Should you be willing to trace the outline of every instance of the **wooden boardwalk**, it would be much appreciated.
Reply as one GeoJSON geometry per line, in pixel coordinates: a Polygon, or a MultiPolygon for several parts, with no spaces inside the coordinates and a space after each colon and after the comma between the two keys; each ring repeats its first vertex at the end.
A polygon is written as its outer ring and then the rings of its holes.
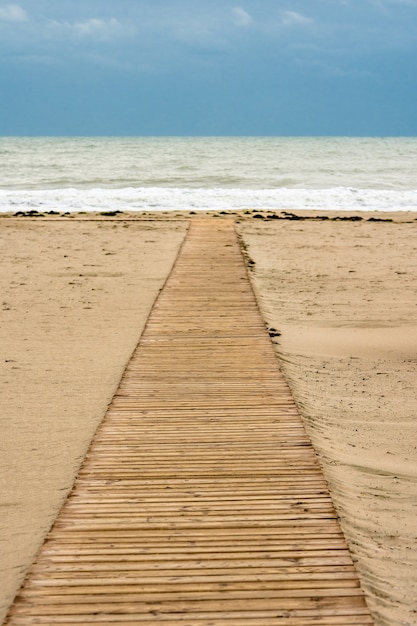
{"type": "Polygon", "coordinates": [[[6,626],[94,624],[98,626],[157,624],[189,626],[288,626],[373,624],[367,608],[319,466],[286,383],[280,371],[249,282],[231,220],[194,220],[172,272],[154,307],[144,333],[105,418],[97,432],[74,487],[9,614],[6,626]]]}

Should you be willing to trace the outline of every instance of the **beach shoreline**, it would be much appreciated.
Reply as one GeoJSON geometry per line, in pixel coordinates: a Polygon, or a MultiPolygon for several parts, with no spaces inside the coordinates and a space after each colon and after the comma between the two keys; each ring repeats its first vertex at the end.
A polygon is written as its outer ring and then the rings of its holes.
{"type": "Polygon", "coordinates": [[[378,625],[412,624],[415,619],[417,555],[414,517],[417,493],[414,404],[417,349],[415,337],[417,212],[254,211],[185,211],[133,213],[116,212],[51,214],[29,213],[0,215],[0,236],[3,243],[2,304],[2,409],[5,452],[2,457],[3,517],[0,540],[6,549],[2,577],[1,619],[65,497],[96,428],[103,415],[144,326],[152,306],[169,273],[191,218],[235,219],[260,308],[271,332],[278,356],[325,471],[334,500],[378,625]]]}
{"type": "Polygon", "coordinates": [[[296,221],[350,221],[393,222],[398,223],[417,221],[417,211],[403,210],[358,210],[292,209],[281,208],[277,209],[253,208],[238,210],[212,210],[198,209],[143,211],[118,210],[82,211],[75,210],[71,211],[39,211],[35,209],[0,213],[0,220],[19,220],[66,221],[70,220],[95,221],[173,221],[207,217],[226,218],[242,221],[254,219],[296,221]]]}

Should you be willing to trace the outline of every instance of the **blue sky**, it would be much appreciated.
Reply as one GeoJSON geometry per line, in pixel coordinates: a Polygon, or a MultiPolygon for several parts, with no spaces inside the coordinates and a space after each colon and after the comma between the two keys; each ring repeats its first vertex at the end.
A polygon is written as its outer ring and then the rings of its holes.
{"type": "Polygon", "coordinates": [[[231,0],[23,0],[8,3],[0,0],[0,135],[417,135],[417,0],[231,0]]]}

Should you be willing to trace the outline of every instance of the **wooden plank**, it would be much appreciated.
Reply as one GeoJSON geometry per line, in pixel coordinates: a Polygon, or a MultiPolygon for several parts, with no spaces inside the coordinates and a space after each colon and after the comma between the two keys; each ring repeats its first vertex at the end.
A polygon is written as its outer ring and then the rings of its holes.
{"type": "Polygon", "coordinates": [[[356,611],[352,610],[347,613],[342,610],[323,610],[317,623],[317,610],[295,610],[289,615],[289,611],[273,609],[273,610],[256,611],[210,612],[194,612],[171,614],[155,610],[149,613],[127,614],[110,614],[100,613],[93,615],[16,616],[16,624],[23,626],[31,626],[35,624],[62,624],[66,625],[91,623],[106,626],[117,623],[136,625],[142,623],[149,624],[172,623],[175,614],[176,623],[186,623],[194,625],[198,621],[206,626],[211,626],[214,622],[219,625],[235,626],[237,619],[248,620],[257,618],[274,619],[273,624],[277,624],[279,618],[281,624],[291,624],[299,626],[320,623],[322,619],[329,618],[326,624],[369,624],[368,617],[363,611],[356,611]],[[341,621],[336,621],[337,617],[341,621]],[[353,621],[356,617],[357,621],[353,621]]]}
{"type": "Polygon", "coordinates": [[[309,590],[286,591],[284,598],[272,590],[254,592],[235,592],[228,590],[226,601],[224,593],[178,594],[178,598],[171,594],[163,594],[159,596],[144,594],[136,601],[128,598],[125,602],[118,594],[98,603],[48,603],[47,598],[45,604],[27,602],[16,608],[16,615],[40,615],[82,615],[86,617],[102,613],[125,614],[140,613],[149,614],[156,611],[164,611],[172,613],[183,613],[189,611],[214,610],[228,612],[231,608],[235,610],[244,609],[249,610],[270,609],[281,611],[333,609],[341,612],[344,605],[348,605],[351,612],[355,602],[360,613],[362,596],[356,589],[345,590],[342,596],[340,590],[323,590],[326,595],[322,598],[314,592],[314,597],[309,597],[313,593],[309,590]]]}
{"type": "MultiPolygon", "coordinates": [[[[89,594],[82,593],[85,589],[84,587],[70,588],[66,587],[54,588],[52,593],[51,589],[28,588],[22,592],[22,597],[35,599],[45,595],[50,603],[68,603],[70,596],[71,602],[84,603],[95,602],[99,600],[114,601],[123,601],[123,599],[134,599],[139,602],[145,593],[166,593],[177,594],[185,592],[198,593],[214,591],[223,593],[225,589],[232,591],[239,591],[270,590],[277,591],[277,581],[263,581],[261,585],[256,579],[251,582],[246,580],[241,580],[225,582],[213,581],[184,583],[180,582],[172,582],[169,588],[169,592],[163,592],[157,583],[144,583],[140,585],[117,587],[117,593],[112,596],[100,587],[89,588],[89,594]]],[[[304,590],[320,590],[319,595],[324,595],[324,590],[336,589],[359,588],[356,578],[353,574],[349,580],[347,577],[330,580],[323,578],[315,578],[309,577],[303,580],[298,580],[296,590],[292,579],[280,580],[279,589],[283,595],[287,590],[294,592],[304,590]]]]}
{"type": "Polygon", "coordinates": [[[278,622],[285,626],[343,626],[373,624],[319,465],[286,382],[278,365],[248,279],[231,220],[194,220],[169,279],[152,310],[147,326],[105,417],[92,442],[76,482],[8,616],[5,626],[96,624],[100,626],[150,624],[206,626],[267,626],[278,622]]]}

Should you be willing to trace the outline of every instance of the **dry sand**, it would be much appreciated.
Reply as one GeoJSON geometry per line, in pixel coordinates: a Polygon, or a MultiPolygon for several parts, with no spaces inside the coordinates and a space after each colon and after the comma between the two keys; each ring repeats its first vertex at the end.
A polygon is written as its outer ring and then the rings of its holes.
{"type": "Polygon", "coordinates": [[[278,221],[250,220],[239,225],[250,258],[255,262],[251,275],[265,321],[280,333],[273,341],[316,450],[319,454],[342,525],[357,564],[370,607],[378,625],[417,625],[417,418],[416,414],[417,312],[417,223],[278,221]]]}
{"type": "Polygon", "coordinates": [[[138,341],[154,301],[170,270],[187,228],[187,222],[129,223],[59,220],[44,222],[2,218],[0,222],[2,272],[0,276],[1,299],[0,324],[1,351],[0,388],[1,469],[0,476],[0,623],[43,539],[69,490],[91,439],[117,387],[124,369],[138,341]]]}
{"type": "MultiPolygon", "coordinates": [[[[248,255],[255,263],[251,275],[264,317],[281,335],[272,339],[323,465],[377,625],[417,625],[417,473],[415,391],[417,350],[416,315],[417,294],[416,223],[413,216],[398,214],[390,217],[410,223],[253,219],[256,213],[241,214],[239,227],[248,255]]],[[[0,219],[0,239],[2,243],[1,374],[1,499],[0,544],[1,552],[0,621],[66,495],[91,438],[108,405],[127,362],[139,338],[150,309],[172,265],[192,214],[155,215],[156,222],[125,215],[98,221],[58,218],[49,220],[0,219]]]]}

